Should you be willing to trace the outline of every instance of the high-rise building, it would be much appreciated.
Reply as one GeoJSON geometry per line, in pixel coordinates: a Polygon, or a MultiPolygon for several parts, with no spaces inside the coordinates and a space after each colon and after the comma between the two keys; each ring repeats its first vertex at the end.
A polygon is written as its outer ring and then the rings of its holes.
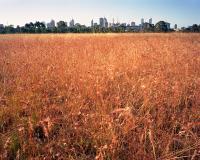
{"type": "Polygon", "coordinates": [[[174,29],[177,29],[178,27],[176,23],[174,26],[174,29]]]}
{"type": "Polygon", "coordinates": [[[47,28],[55,28],[55,21],[53,20],[52,19],[50,23],[47,23],[47,28]]]}
{"type": "Polygon", "coordinates": [[[152,18],[149,19],[149,24],[152,24],[152,18]]]}
{"type": "Polygon", "coordinates": [[[108,22],[106,18],[104,18],[104,27],[108,28],[108,22]]]}
{"type": "Polygon", "coordinates": [[[94,23],[94,27],[97,27],[98,25],[98,23],[94,23]]]}
{"type": "Polygon", "coordinates": [[[69,23],[70,28],[71,27],[74,27],[75,26],[75,22],[73,18],[69,23]]]}
{"type": "Polygon", "coordinates": [[[0,24],[0,28],[3,28],[5,26],[2,24],[0,24]]]}
{"type": "Polygon", "coordinates": [[[125,23],[121,23],[120,26],[125,27],[128,25],[125,23]]]}
{"type": "Polygon", "coordinates": [[[100,27],[104,27],[104,18],[100,18],[99,21],[99,23],[100,27]]]}
{"type": "Polygon", "coordinates": [[[145,24],[144,23],[144,18],[142,18],[141,21],[141,25],[145,24]]]}
{"type": "Polygon", "coordinates": [[[134,27],[135,26],[135,22],[131,22],[131,26],[134,27]]]}
{"type": "Polygon", "coordinates": [[[91,27],[94,27],[94,21],[92,19],[91,23],[91,27]]]}
{"type": "Polygon", "coordinates": [[[106,18],[101,18],[100,17],[99,22],[100,27],[106,27],[107,29],[108,25],[108,22],[106,18]]]}
{"type": "Polygon", "coordinates": [[[166,22],[167,28],[169,31],[170,29],[170,23],[166,22]]]}

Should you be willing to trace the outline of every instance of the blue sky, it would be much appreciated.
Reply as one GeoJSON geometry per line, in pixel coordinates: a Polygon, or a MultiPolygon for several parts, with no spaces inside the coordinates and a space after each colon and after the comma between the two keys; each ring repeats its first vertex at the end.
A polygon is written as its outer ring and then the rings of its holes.
{"type": "Polygon", "coordinates": [[[36,20],[49,22],[52,19],[59,20],[63,20],[68,21],[72,18],[74,18],[76,23],[77,22],[84,24],[89,25],[92,18],[97,22],[99,17],[107,17],[110,23],[114,17],[116,21],[129,23],[134,20],[138,24],[140,23],[140,19],[144,18],[147,22],[149,18],[153,18],[153,23],[155,23],[159,20],[164,20],[172,23],[173,26],[176,22],[180,27],[183,26],[187,26],[195,23],[200,24],[200,0],[0,0],[0,23],[6,24],[23,25],[27,22],[36,21],[36,20]]]}

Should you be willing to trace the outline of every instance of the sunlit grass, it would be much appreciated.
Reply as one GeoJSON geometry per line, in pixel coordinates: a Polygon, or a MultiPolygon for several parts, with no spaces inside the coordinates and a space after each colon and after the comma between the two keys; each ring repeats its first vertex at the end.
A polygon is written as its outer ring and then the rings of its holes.
{"type": "Polygon", "coordinates": [[[50,35],[0,35],[0,159],[28,159],[32,158],[37,159],[99,159],[126,159],[174,159],[184,157],[198,159],[200,152],[200,40],[199,34],[64,34],[50,35]]]}

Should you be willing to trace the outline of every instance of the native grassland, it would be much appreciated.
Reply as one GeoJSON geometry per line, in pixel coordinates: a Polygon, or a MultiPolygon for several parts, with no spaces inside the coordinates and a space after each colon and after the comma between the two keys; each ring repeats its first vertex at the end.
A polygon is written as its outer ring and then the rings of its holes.
{"type": "Polygon", "coordinates": [[[64,35],[0,35],[0,159],[73,159],[77,160],[86,159],[106,160],[181,159],[198,159],[200,155],[200,34],[102,34],[88,35],[68,34],[64,35]]]}

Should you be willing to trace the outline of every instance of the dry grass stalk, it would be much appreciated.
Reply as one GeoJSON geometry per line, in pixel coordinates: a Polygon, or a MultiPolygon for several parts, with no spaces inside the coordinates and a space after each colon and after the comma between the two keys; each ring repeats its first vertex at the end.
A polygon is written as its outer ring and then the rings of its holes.
{"type": "Polygon", "coordinates": [[[200,38],[199,34],[99,34],[93,35],[85,34],[69,35],[0,35],[0,159],[41,159],[111,159],[115,160],[152,159],[198,159],[199,155],[200,123],[200,38]]]}

